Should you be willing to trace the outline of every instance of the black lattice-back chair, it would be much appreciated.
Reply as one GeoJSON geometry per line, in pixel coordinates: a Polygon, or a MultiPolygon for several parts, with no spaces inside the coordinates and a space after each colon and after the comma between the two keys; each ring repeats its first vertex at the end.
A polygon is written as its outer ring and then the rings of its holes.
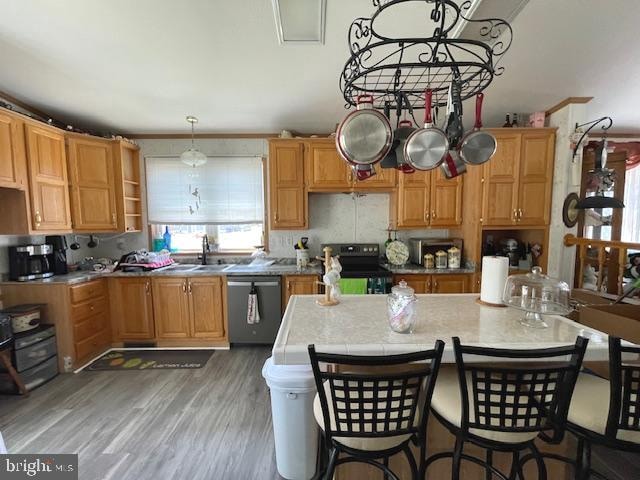
{"type": "Polygon", "coordinates": [[[402,451],[406,456],[414,479],[424,478],[424,461],[426,457],[426,431],[429,407],[445,343],[437,340],[433,350],[391,356],[364,356],[340,355],[316,352],[314,345],[308,347],[318,393],[314,402],[314,415],[324,434],[324,443],[328,451],[328,462],[323,479],[332,479],[336,465],[351,462],[362,462],[375,466],[384,472],[387,478],[398,479],[388,466],[389,457],[402,451]],[[421,454],[418,465],[409,447],[410,441],[420,447],[421,454]]]}
{"type": "Polygon", "coordinates": [[[576,470],[575,479],[585,480],[591,477],[607,478],[591,468],[591,447],[594,443],[618,450],[640,453],[640,346],[622,345],[620,338],[609,336],[609,361],[610,381],[588,372],[581,372],[578,378],[568,414],[567,429],[578,438],[576,461],[562,456],[551,454],[544,454],[544,458],[551,458],[573,464],[576,470]]]}
{"type": "Polygon", "coordinates": [[[572,394],[582,363],[588,340],[582,337],[577,338],[575,345],[545,349],[498,349],[462,345],[459,338],[453,337],[456,362],[456,369],[441,369],[432,400],[432,411],[439,420],[456,438],[454,451],[436,454],[428,459],[427,466],[439,459],[453,457],[452,479],[457,480],[460,475],[460,466],[462,458],[485,467],[487,480],[494,476],[505,479],[521,477],[520,456],[523,451],[530,450],[537,462],[540,478],[547,479],[544,463],[534,444],[534,440],[540,433],[546,433],[549,440],[555,442],[561,441],[565,430],[567,414],[572,394]],[[513,458],[511,471],[508,476],[492,466],[492,455],[494,451],[512,452],[513,458]],[[487,455],[485,460],[462,454],[464,442],[470,442],[486,449],[487,455]]]}

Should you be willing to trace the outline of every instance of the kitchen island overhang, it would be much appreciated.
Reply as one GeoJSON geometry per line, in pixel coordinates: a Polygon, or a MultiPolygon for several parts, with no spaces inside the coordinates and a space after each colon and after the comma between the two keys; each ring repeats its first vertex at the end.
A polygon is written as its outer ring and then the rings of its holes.
{"type": "Polygon", "coordinates": [[[303,365],[309,363],[307,346],[314,343],[318,351],[343,354],[362,355],[389,355],[431,349],[438,338],[446,342],[442,363],[454,363],[452,337],[459,336],[463,344],[486,347],[523,349],[548,348],[575,343],[578,334],[589,339],[585,361],[608,361],[608,338],[606,334],[561,316],[554,315],[544,316],[549,326],[545,329],[533,329],[519,324],[524,312],[511,308],[499,308],[480,305],[476,301],[478,294],[417,294],[416,312],[417,322],[412,334],[402,334],[393,332],[388,325],[386,295],[345,295],[341,297],[341,303],[331,307],[324,307],[316,304],[316,300],[322,296],[297,295],[292,296],[285,312],[273,349],[273,361],[275,365],[303,365]]]}

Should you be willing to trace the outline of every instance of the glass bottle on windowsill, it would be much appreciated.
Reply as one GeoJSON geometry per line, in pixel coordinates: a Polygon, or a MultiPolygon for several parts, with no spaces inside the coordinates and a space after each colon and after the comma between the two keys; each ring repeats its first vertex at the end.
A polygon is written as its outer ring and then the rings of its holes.
{"type": "Polygon", "coordinates": [[[510,119],[510,115],[508,113],[506,116],[506,120],[502,127],[504,128],[508,128],[514,126],[511,123],[510,119]]]}
{"type": "Polygon", "coordinates": [[[165,233],[163,234],[164,246],[167,250],[171,251],[171,234],[170,234],[168,226],[166,226],[165,229],[165,233]]]}
{"type": "Polygon", "coordinates": [[[518,120],[518,115],[517,113],[513,113],[513,120],[511,124],[511,128],[512,127],[516,128],[520,126],[518,120]]]}

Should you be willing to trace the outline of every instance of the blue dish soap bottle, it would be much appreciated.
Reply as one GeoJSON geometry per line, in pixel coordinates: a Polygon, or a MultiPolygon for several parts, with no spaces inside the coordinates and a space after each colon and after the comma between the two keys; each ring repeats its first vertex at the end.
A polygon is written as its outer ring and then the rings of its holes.
{"type": "Polygon", "coordinates": [[[166,226],[165,231],[164,235],[163,233],[164,246],[167,250],[171,251],[171,234],[170,234],[168,226],[166,226]]]}

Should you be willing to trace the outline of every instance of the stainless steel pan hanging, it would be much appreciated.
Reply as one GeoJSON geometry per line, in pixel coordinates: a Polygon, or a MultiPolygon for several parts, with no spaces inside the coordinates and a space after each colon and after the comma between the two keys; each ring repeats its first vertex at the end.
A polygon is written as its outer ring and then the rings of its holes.
{"type": "Polygon", "coordinates": [[[432,117],[432,90],[428,88],[425,92],[425,123],[424,128],[416,130],[412,133],[406,141],[404,147],[404,158],[407,164],[417,170],[427,171],[438,167],[443,161],[449,149],[449,142],[446,135],[440,128],[434,127],[432,117]]]}
{"type": "Polygon", "coordinates": [[[373,95],[360,95],[358,99],[357,109],[347,115],[338,128],[336,136],[336,144],[338,152],[347,162],[357,165],[372,165],[383,159],[390,149],[393,139],[393,134],[390,123],[384,115],[373,108],[373,95]]]}
{"type": "Polygon", "coordinates": [[[476,116],[474,128],[472,131],[466,133],[460,142],[458,148],[459,155],[465,163],[472,165],[479,165],[484,163],[490,159],[495,153],[497,145],[495,137],[491,133],[481,130],[482,126],[481,116],[484,93],[478,93],[476,97],[476,116]]]}

